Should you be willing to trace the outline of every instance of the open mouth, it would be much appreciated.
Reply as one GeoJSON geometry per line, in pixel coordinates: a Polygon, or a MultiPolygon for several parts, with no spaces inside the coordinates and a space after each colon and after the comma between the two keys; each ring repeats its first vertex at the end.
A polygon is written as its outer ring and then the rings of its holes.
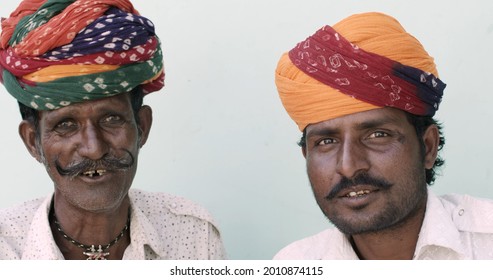
{"type": "Polygon", "coordinates": [[[103,176],[107,171],[108,170],[100,169],[98,170],[89,170],[82,173],[81,174],[81,175],[86,176],[92,178],[92,177],[96,177],[103,176]]]}
{"type": "Polygon", "coordinates": [[[352,189],[346,190],[341,193],[340,193],[339,197],[342,198],[356,198],[363,197],[368,195],[379,191],[381,189],[371,186],[360,186],[352,189]]]}
{"type": "Polygon", "coordinates": [[[350,198],[363,196],[372,192],[369,190],[361,190],[359,191],[352,191],[347,194],[346,193],[346,197],[350,198]]]}

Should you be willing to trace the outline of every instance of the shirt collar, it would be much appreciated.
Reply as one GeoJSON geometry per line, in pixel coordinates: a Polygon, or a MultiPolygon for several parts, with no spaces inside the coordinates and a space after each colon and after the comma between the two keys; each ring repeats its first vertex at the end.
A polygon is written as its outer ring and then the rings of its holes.
{"type": "Polygon", "coordinates": [[[133,259],[145,259],[145,247],[148,246],[153,252],[159,256],[159,259],[166,259],[166,252],[163,245],[158,242],[161,239],[158,232],[133,199],[130,192],[131,214],[131,224],[130,228],[131,236],[131,243],[125,252],[124,258],[129,255],[133,259]]]}
{"type": "Polygon", "coordinates": [[[28,233],[23,253],[21,259],[34,259],[57,260],[62,260],[64,259],[63,255],[55,243],[49,222],[48,215],[49,217],[50,207],[53,196],[51,193],[42,203],[35,213],[32,220],[28,233]]]}
{"type": "Polygon", "coordinates": [[[342,242],[342,246],[340,246],[340,254],[346,258],[344,259],[351,260],[358,260],[359,258],[353,248],[350,239],[350,237],[338,231],[338,238],[340,238],[340,242],[342,242]]]}
{"type": "MultiPolygon", "coordinates": [[[[21,259],[25,259],[64,260],[64,258],[55,241],[52,233],[48,218],[53,194],[50,194],[41,204],[34,215],[28,232],[26,242],[21,259]]],[[[160,238],[158,233],[150,221],[138,207],[130,194],[131,208],[131,220],[130,233],[131,243],[125,252],[125,256],[131,256],[132,259],[145,259],[145,246],[149,246],[153,251],[163,259],[167,257],[163,246],[157,242],[160,238]]]]}
{"type": "Polygon", "coordinates": [[[430,251],[433,251],[434,258],[440,258],[437,254],[439,249],[447,256],[455,255],[459,259],[463,259],[466,251],[463,244],[461,242],[460,233],[454,223],[450,214],[446,210],[440,200],[432,191],[428,190],[428,197],[425,215],[420,232],[415,252],[414,259],[426,259],[430,251]]]}

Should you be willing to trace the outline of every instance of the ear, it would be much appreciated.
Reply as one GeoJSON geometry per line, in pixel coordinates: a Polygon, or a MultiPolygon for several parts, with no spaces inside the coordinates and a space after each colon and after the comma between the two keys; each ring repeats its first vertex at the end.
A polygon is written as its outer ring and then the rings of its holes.
{"type": "Polygon", "coordinates": [[[148,138],[152,124],[153,119],[152,114],[152,108],[147,105],[143,105],[140,109],[138,113],[140,122],[138,123],[138,127],[140,134],[139,147],[142,148],[146,142],[148,138]]]}
{"type": "Polygon", "coordinates": [[[36,130],[33,124],[26,120],[24,120],[20,123],[19,128],[19,133],[26,147],[29,152],[38,162],[42,163],[41,155],[39,150],[36,144],[36,130]]]}
{"type": "Polygon", "coordinates": [[[425,151],[424,164],[426,169],[431,169],[433,166],[437,157],[440,138],[438,127],[435,125],[430,125],[426,130],[423,135],[423,139],[425,151]]]}
{"type": "Polygon", "coordinates": [[[304,144],[301,148],[302,152],[304,158],[306,159],[306,147],[304,144]]]}

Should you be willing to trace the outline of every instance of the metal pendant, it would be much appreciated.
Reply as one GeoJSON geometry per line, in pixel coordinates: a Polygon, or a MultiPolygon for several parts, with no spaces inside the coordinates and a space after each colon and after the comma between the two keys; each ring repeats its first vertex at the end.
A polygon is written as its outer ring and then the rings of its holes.
{"type": "Polygon", "coordinates": [[[84,255],[88,256],[87,260],[107,260],[105,257],[109,255],[111,253],[107,252],[104,252],[101,245],[100,244],[97,250],[96,250],[94,245],[91,245],[90,251],[86,252],[83,252],[84,255]]]}

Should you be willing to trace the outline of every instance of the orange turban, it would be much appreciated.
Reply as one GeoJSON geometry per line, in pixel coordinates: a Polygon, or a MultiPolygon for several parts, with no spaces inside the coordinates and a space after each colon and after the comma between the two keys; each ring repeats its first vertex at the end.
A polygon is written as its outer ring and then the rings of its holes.
{"type": "Polygon", "coordinates": [[[417,115],[432,116],[438,108],[445,85],[439,79],[433,58],[428,54],[418,40],[404,30],[397,20],[385,14],[373,12],[353,15],[339,22],[332,27],[326,26],[305,41],[301,42],[289,53],[283,54],[277,66],[275,80],[281,101],[289,115],[303,132],[307,125],[355,113],[390,106],[402,109],[417,115]],[[384,101],[371,97],[379,88],[379,95],[390,96],[384,101]],[[338,78],[344,66],[352,79],[338,78]],[[316,52],[325,52],[331,47],[331,57],[322,55],[316,52]],[[332,46],[324,45],[332,35],[332,46]],[[347,42],[346,50],[340,45],[343,40],[347,42]],[[388,70],[388,74],[380,69],[382,65],[388,70]],[[379,69],[370,72],[372,65],[379,69]],[[350,87],[358,83],[360,87],[350,87]],[[310,47],[312,52],[304,51],[310,47]],[[350,79],[353,84],[348,87],[350,79]]]}

